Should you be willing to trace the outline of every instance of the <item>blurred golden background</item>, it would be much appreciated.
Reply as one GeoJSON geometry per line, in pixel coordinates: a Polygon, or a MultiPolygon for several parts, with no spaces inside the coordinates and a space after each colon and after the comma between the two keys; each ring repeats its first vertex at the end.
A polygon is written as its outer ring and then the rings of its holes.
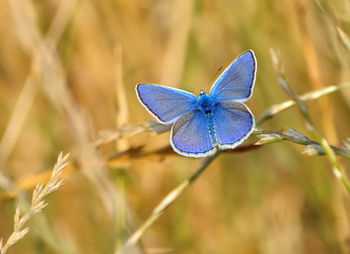
{"type": "MultiPolygon", "coordinates": [[[[143,223],[162,199],[179,184],[189,178],[200,165],[201,160],[182,157],[172,152],[136,156],[141,146],[143,151],[154,151],[169,145],[169,131],[159,135],[141,128],[151,117],[138,102],[134,88],[140,82],[157,83],[180,88],[199,94],[200,88],[209,92],[211,79],[221,66],[226,67],[234,58],[247,49],[254,49],[258,63],[257,80],[253,97],[249,100],[248,105],[257,118],[270,106],[290,99],[279,85],[270,55],[271,47],[279,51],[285,75],[294,91],[299,94],[350,81],[350,3],[345,0],[260,0],[136,0],[132,1],[114,0],[87,1],[67,0],[26,1],[9,0],[0,2],[0,107],[0,237],[5,241],[13,231],[13,217],[17,204],[25,211],[36,183],[47,181],[59,152],[71,153],[69,166],[64,173],[64,185],[47,198],[48,206],[25,225],[31,230],[23,239],[9,248],[8,253],[115,253],[135,230],[143,223]]],[[[216,158],[190,188],[186,189],[152,226],[148,227],[135,247],[124,253],[284,253],[350,253],[350,196],[332,171],[332,166],[325,156],[308,156],[301,153],[305,147],[284,141],[240,153],[225,153],[216,158]]],[[[315,126],[331,145],[340,146],[350,135],[350,89],[346,88],[316,100],[306,102],[315,126]]],[[[278,130],[289,126],[310,137],[303,118],[295,107],[267,120],[260,128],[264,130],[278,130]]],[[[338,157],[341,166],[346,170],[350,167],[349,159],[338,157]]],[[[251,144],[258,138],[252,137],[246,143],[251,144]]]]}

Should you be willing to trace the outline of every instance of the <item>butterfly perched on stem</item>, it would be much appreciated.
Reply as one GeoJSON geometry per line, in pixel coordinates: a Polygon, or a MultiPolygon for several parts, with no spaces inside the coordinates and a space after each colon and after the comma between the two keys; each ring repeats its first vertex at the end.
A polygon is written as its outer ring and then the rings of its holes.
{"type": "Polygon", "coordinates": [[[213,155],[218,150],[232,149],[241,144],[252,132],[255,126],[255,122],[254,117],[249,108],[242,103],[251,98],[256,78],[257,62],[253,50],[248,50],[236,58],[222,73],[214,83],[209,93],[201,92],[198,97],[186,91],[154,84],[138,84],[136,87],[137,96],[140,102],[160,123],[167,124],[173,124],[171,130],[170,139],[170,143],[175,152],[188,157],[204,157],[213,155]]]}

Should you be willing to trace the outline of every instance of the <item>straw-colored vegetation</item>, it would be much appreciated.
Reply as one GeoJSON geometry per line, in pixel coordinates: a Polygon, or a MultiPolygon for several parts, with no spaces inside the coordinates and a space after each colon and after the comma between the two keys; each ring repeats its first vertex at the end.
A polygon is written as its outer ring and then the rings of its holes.
{"type": "Polygon", "coordinates": [[[56,163],[53,169],[51,176],[49,180],[45,185],[40,183],[35,186],[29,208],[21,215],[20,207],[18,206],[16,209],[14,217],[14,229],[7,241],[3,244],[3,239],[0,239],[0,253],[5,254],[9,248],[26,235],[29,231],[29,227],[24,227],[29,220],[36,214],[42,211],[47,204],[43,199],[45,197],[59,188],[63,184],[63,180],[60,179],[60,175],[61,175],[64,169],[68,164],[66,161],[69,155],[64,156],[60,154],[56,163]]]}
{"type": "Polygon", "coordinates": [[[350,28],[350,3],[344,0],[284,0],[280,1],[194,0],[127,1],[119,0],[82,1],[72,0],[28,1],[0,0],[0,97],[1,101],[0,144],[0,253],[92,253],[148,253],[269,253],[350,253],[350,186],[348,178],[350,166],[350,28]],[[248,103],[256,117],[257,127],[252,136],[240,147],[203,159],[185,158],[174,153],[169,145],[169,128],[156,123],[137,101],[134,88],[140,82],[158,83],[180,88],[199,94],[200,89],[209,90],[209,82],[220,66],[224,66],[246,49],[254,49],[258,62],[258,74],[254,94],[248,103]],[[61,154],[55,167],[51,170],[60,150],[72,153],[69,166],[61,154]]]}

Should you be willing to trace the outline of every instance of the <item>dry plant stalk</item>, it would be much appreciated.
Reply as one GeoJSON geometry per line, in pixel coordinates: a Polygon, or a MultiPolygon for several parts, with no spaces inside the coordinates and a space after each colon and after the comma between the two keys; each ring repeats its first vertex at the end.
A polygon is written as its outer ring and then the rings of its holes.
{"type": "Polygon", "coordinates": [[[163,214],[166,210],[185,190],[191,186],[199,176],[203,173],[213,160],[215,160],[223,151],[219,151],[211,156],[204,158],[201,162],[200,167],[187,179],[181,183],[163,198],[153,210],[151,215],[147,218],[143,224],[137,228],[133,234],[127,239],[124,245],[115,250],[114,254],[132,253],[131,251],[133,246],[137,244],[144,232],[163,214]]]}
{"type": "Polygon", "coordinates": [[[29,231],[29,227],[24,227],[27,221],[32,218],[34,214],[41,212],[47,204],[44,200],[44,197],[58,189],[63,183],[63,181],[60,177],[64,169],[69,163],[67,161],[69,154],[63,156],[62,151],[58,157],[57,161],[53,169],[51,176],[49,180],[45,185],[41,183],[37,184],[33,192],[31,204],[30,208],[22,215],[19,207],[17,207],[14,217],[14,231],[9,237],[5,244],[3,244],[3,240],[0,238],[0,254],[5,254],[9,248],[26,235],[29,231]]]}
{"type": "MultiPolygon", "coordinates": [[[[117,140],[130,138],[146,132],[153,132],[159,134],[169,130],[171,126],[166,126],[154,121],[145,121],[138,125],[126,124],[118,127],[117,130],[105,130],[100,132],[99,137],[93,144],[96,149],[101,147],[117,140]]],[[[292,135],[286,136],[286,132],[282,131],[256,131],[252,134],[260,136],[260,140],[252,146],[244,147],[244,151],[250,148],[253,149],[258,146],[286,140],[303,145],[311,145],[315,149],[306,151],[304,154],[309,155],[315,155],[317,149],[317,155],[323,155],[325,154],[321,146],[317,142],[310,140],[306,142],[292,135]],[[262,135],[269,135],[267,136],[261,136],[262,135]]],[[[259,127],[266,121],[284,111],[296,105],[295,100],[288,100],[281,103],[275,104],[269,107],[258,117],[257,126],[259,127]]],[[[315,100],[324,96],[328,95],[346,88],[350,88],[350,81],[336,85],[328,86],[324,88],[306,93],[299,97],[304,101],[315,100]]],[[[28,179],[24,179],[23,182],[17,182],[16,187],[20,190],[27,190],[33,188],[38,181],[44,179],[48,179],[49,175],[46,171],[28,179]]],[[[137,156],[146,156],[163,151],[152,151],[145,153],[139,148],[123,150],[118,154],[125,154],[136,157],[137,156]]],[[[335,152],[335,153],[346,158],[350,158],[350,144],[342,148],[330,146],[335,152]]],[[[1,195],[0,196],[0,200],[14,197],[15,193],[10,190],[1,195]]],[[[109,163],[114,163],[117,157],[113,155],[109,157],[109,163]]],[[[1,173],[0,175],[0,184],[4,185],[6,180],[1,178],[1,173]]],[[[65,172],[68,174],[76,169],[73,165],[70,170],[65,172]]],[[[170,153],[172,151],[169,145],[168,149],[170,153]]],[[[226,153],[233,152],[228,150],[226,153]]],[[[239,151],[238,147],[235,151],[239,151]]]]}
{"type": "MultiPolygon", "coordinates": [[[[321,135],[316,128],[312,120],[306,105],[305,101],[303,101],[301,97],[293,91],[286,78],[282,72],[278,72],[278,82],[287,93],[295,102],[296,105],[305,121],[306,126],[317,142],[322,148],[325,154],[332,165],[334,174],[342,183],[349,194],[350,192],[350,182],[347,177],[341,165],[338,161],[333,150],[325,138],[321,136],[321,135]]],[[[281,62],[277,62],[276,64],[283,66],[281,62]]],[[[307,153],[311,154],[314,152],[309,152],[311,151],[307,149],[307,153]]],[[[276,54],[272,49],[271,53],[276,54]]],[[[277,70],[281,68],[275,68],[277,70]]],[[[275,58],[278,59],[280,58],[275,58]]]]}

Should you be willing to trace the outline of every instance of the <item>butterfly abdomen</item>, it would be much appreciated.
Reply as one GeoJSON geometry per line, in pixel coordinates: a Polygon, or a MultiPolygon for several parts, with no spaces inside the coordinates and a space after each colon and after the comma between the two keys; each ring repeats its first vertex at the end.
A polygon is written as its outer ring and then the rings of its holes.
{"type": "Polygon", "coordinates": [[[212,112],[210,110],[210,113],[205,113],[205,117],[208,123],[210,139],[213,146],[215,147],[217,144],[217,139],[216,130],[214,122],[214,116],[212,112]]]}
{"type": "Polygon", "coordinates": [[[215,108],[215,103],[213,99],[207,94],[203,92],[202,91],[198,99],[198,107],[200,111],[204,114],[208,124],[210,139],[213,146],[217,146],[217,139],[216,130],[214,122],[214,116],[213,111],[215,108]]]}

